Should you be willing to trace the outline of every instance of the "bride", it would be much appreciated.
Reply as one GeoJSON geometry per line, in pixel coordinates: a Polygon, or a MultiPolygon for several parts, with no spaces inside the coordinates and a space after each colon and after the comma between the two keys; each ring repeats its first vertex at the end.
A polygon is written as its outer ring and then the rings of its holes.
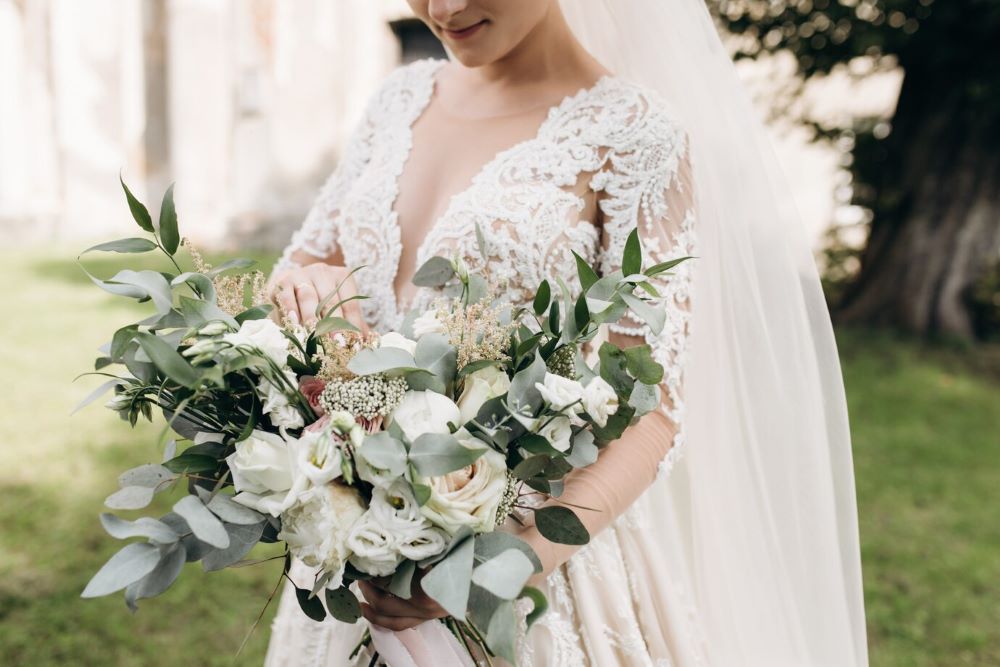
{"type": "MultiPolygon", "coordinates": [[[[613,324],[605,334],[623,346],[647,342],[665,368],[661,409],[647,416],[587,468],[573,471],[560,500],[596,510],[578,512],[593,537],[583,548],[549,543],[530,525],[508,520],[504,526],[536,548],[544,567],[534,581],[551,603],[544,616],[518,639],[520,666],[867,665],[854,489],[846,409],[832,330],[812,259],[754,113],[744,95],[701,0],[407,0],[412,9],[443,42],[451,57],[412,62],[395,69],[373,95],[339,163],[272,272],[275,300],[289,316],[308,322],[321,298],[358,267],[345,286],[370,298],[347,302],[344,315],[363,328],[385,331],[398,326],[405,312],[428,305],[436,294],[409,284],[416,267],[432,255],[461,255],[473,268],[487,270],[517,304],[544,278],[561,277],[578,290],[573,251],[606,271],[616,270],[626,236],[637,227],[649,262],[694,254],[659,286],[667,323],[659,337],[634,320],[613,324]],[[482,228],[485,253],[479,251],[476,227],[482,228]]],[[[307,619],[286,585],[272,629],[267,666],[369,665],[371,652],[349,657],[366,628],[401,642],[411,653],[389,667],[453,665],[421,643],[421,624],[446,613],[418,589],[409,601],[362,581],[364,620],[354,625],[307,619]]],[[[301,584],[312,574],[297,560],[288,575],[301,584]]]]}

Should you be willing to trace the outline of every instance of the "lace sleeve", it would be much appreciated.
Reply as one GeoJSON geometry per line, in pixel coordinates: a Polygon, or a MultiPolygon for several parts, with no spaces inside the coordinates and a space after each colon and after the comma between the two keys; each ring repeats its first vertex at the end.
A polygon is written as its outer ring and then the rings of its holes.
{"type": "Polygon", "coordinates": [[[376,105],[380,103],[380,95],[375,93],[369,101],[363,116],[353,129],[343,152],[333,172],[321,187],[302,225],[293,233],[290,241],[273,267],[271,275],[317,261],[327,260],[335,255],[338,249],[337,220],[342,199],[370,159],[372,147],[372,138],[376,128],[375,117],[376,105]]]}
{"type": "MultiPolygon", "coordinates": [[[[544,504],[568,504],[582,506],[575,511],[593,537],[627,509],[657,477],[667,471],[680,450],[683,418],[682,381],[689,322],[691,259],[677,267],[672,275],[661,275],[655,282],[667,315],[663,332],[655,336],[644,322],[626,318],[609,327],[609,340],[623,347],[647,343],[666,371],[661,386],[661,409],[648,414],[624,434],[623,438],[602,449],[595,464],[570,472],[559,501],[551,500],[544,504]]],[[[638,227],[643,247],[645,266],[694,253],[695,206],[686,136],[672,124],[656,129],[654,141],[643,140],[634,150],[610,156],[611,169],[597,173],[591,187],[603,193],[599,203],[603,216],[601,268],[604,273],[618,269],[628,234],[638,227]]],[[[535,580],[546,576],[579,548],[551,543],[537,535],[529,520],[526,538],[538,550],[544,570],[535,580]]]]}

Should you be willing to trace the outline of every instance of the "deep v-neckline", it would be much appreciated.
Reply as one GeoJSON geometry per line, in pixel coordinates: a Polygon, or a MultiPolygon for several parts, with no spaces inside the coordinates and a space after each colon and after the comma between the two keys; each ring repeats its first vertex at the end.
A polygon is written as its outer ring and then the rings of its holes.
{"type": "MultiPolygon", "coordinates": [[[[464,187],[448,196],[444,211],[432,221],[415,251],[415,268],[419,268],[420,257],[424,254],[426,244],[440,223],[453,215],[457,201],[475,188],[486,175],[494,170],[504,160],[528,146],[541,141],[547,136],[549,128],[564,111],[572,105],[597,92],[617,77],[613,72],[602,75],[590,85],[579,88],[576,92],[565,95],[560,101],[548,107],[543,119],[532,135],[498,151],[478,168],[464,187]]],[[[438,88],[438,73],[450,60],[437,58],[435,66],[428,69],[427,92],[419,98],[419,104],[412,110],[404,124],[402,143],[405,147],[400,158],[400,163],[394,174],[394,180],[389,207],[389,217],[393,235],[402,240],[402,228],[396,206],[400,198],[400,184],[413,147],[413,127],[426,111],[438,88]]],[[[403,249],[400,241],[391,274],[388,279],[395,319],[411,307],[416,292],[404,299],[395,291],[403,249]]]]}

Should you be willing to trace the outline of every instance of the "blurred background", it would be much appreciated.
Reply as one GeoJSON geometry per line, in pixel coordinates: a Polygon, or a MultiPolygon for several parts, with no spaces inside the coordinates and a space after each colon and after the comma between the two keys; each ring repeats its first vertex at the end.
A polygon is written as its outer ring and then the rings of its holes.
{"type": "MultiPolygon", "coordinates": [[[[119,596],[83,601],[78,595],[95,570],[119,547],[96,519],[119,471],[160,458],[158,425],[140,424],[133,432],[97,405],[68,414],[99,380],[73,377],[92,368],[97,348],[114,329],[143,315],[142,308],[96,289],[75,261],[89,244],[135,234],[118,180],[119,173],[154,212],[165,188],[174,181],[182,232],[216,262],[236,254],[257,258],[265,271],[303,217],[375,86],[399,63],[445,52],[401,0],[0,0],[0,281],[0,342],[0,492],[0,665],[90,665],[261,664],[273,604],[237,661],[232,658],[279,578],[278,562],[206,575],[191,570],[165,594],[130,614],[119,596]]],[[[836,323],[852,422],[872,665],[1000,665],[1000,245],[1000,3],[995,0],[707,0],[725,41],[770,130],[794,199],[810,234],[836,323]]],[[[118,258],[82,259],[97,276],[108,277],[122,264],[118,258]]]]}

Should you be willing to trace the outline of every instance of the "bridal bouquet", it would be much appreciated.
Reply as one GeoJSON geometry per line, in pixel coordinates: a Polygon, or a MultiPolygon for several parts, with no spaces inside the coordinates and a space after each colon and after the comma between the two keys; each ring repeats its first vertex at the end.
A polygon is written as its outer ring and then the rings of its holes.
{"type": "Polygon", "coordinates": [[[457,259],[431,258],[412,280],[443,295],[428,311],[409,314],[398,332],[364,334],[335,313],[343,303],[332,292],[317,308],[318,323],[308,330],[284,318],[276,324],[264,293],[265,277],[241,259],[212,268],[179,236],[171,189],[165,193],[157,224],[122,182],[132,215],[146,235],[97,245],[87,251],[130,253],[163,252],[172,270],[126,269],[105,280],[87,274],[96,285],[114,294],[151,303],[156,313],[116,330],[96,363],[95,373],[110,377],[84,404],[113,389],[109,407],[134,426],[140,415],[152,420],[154,408],[166,417],[164,460],[125,471],[105,504],[114,511],[146,508],[158,493],[181,491],[167,514],[128,520],[111,513],[100,514],[103,526],[115,539],[143,538],[126,544],[94,576],[81,595],[100,596],[124,589],[125,602],[134,612],[138,600],[162,594],[177,578],[186,562],[200,561],[206,571],[264,562],[245,558],[257,543],[284,543],[285,578],[293,555],[318,572],[313,582],[293,582],[302,611],[315,620],[357,621],[361,610],[351,582],[383,576],[391,592],[408,599],[418,570],[423,591],[451,614],[443,623],[465,647],[514,661],[515,600],[529,598],[528,626],[546,610],[544,595],[525,584],[542,566],[529,545],[499,528],[516,510],[533,511],[538,532],[553,542],[584,545],[590,536],[571,506],[525,502],[525,495],[558,500],[567,473],[596,461],[599,451],[657,405],[663,370],[644,345],[622,349],[603,342],[591,367],[582,353],[603,323],[614,322],[630,310],[657,332],[664,326],[664,312],[653,304],[657,293],[651,282],[687,257],[643,268],[638,236],[633,232],[626,245],[621,270],[602,277],[577,257],[582,293],[574,299],[565,283],[541,282],[530,307],[516,307],[492,297],[497,288],[457,259]],[[191,268],[181,269],[180,246],[187,246],[191,268]]]}

